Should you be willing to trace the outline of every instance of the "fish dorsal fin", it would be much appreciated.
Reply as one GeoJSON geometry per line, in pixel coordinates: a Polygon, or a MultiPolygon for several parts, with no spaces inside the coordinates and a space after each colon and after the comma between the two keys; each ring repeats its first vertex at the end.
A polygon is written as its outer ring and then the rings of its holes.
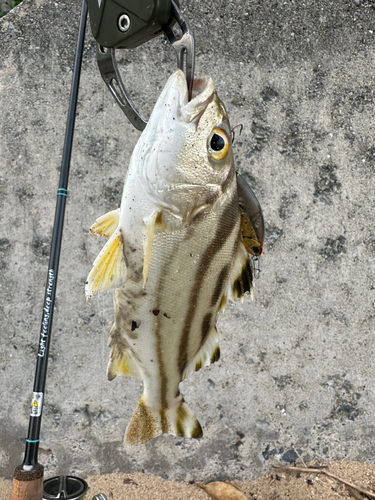
{"type": "Polygon", "coordinates": [[[202,347],[200,348],[198,352],[188,364],[185,369],[183,373],[182,380],[186,378],[192,373],[201,369],[202,367],[207,366],[216,361],[220,359],[220,350],[218,342],[218,334],[215,326],[210,332],[202,347]]]}
{"type": "Polygon", "coordinates": [[[105,214],[98,218],[90,228],[90,232],[100,236],[104,236],[110,238],[117,228],[119,223],[120,213],[120,208],[109,212],[105,214]]]}
{"type": "Polygon", "coordinates": [[[96,293],[102,293],[113,288],[121,286],[124,282],[126,278],[126,268],[124,255],[122,234],[119,228],[112,235],[94,262],[93,267],[88,277],[85,288],[86,296],[88,299],[96,293]]]}
{"type": "Polygon", "coordinates": [[[244,244],[240,241],[236,256],[230,274],[227,287],[222,297],[220,305],[220,309],[225,309],[225,306],[228,299],[234,300],[238,298],[242,300],[245,293],[248,292],[253,296],[253,280],[254,276],[252,264],[249,256],[244,244]]]}
{"type": "Polygon", "coordinates": [[[146,282],[150,263],[153,243],[154,238],[155,228],[158,226],[162,227],[161,218],[161,212],[157,210],[152,213],[150,217],[144,218],[143,223],[144,223],[143,230],[143,255],[144,259],[143,268],[143,288],[146,282]]]}

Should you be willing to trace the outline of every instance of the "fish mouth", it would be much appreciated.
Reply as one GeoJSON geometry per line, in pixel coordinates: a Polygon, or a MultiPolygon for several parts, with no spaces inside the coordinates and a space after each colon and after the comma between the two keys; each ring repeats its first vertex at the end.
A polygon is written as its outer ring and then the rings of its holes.
{"type": "Polygon", "coordinates": [[[202,78],[194,79],[193,84],[192,93],[192,97],[190,101],[195,99],[198,96],[204,92],[204,91],[207,87],[207,78],[205,77],[200,77],[202,78]]]}
{"type": "Polygon", "coordinates": [[[213,99],[215,92],[213,81],[211,77],[203,77],[195,79],[193,83],[191,100],[188,99],[188,88],[185,74],[180,70],[176,70],[170,77],[166,85],[165,104],[174,107],[177,103],[177,115],[180,115],[183,121],[187,123],[193,122],[206,108],[213,99]]]}
{"type": "Polygon", "coordinates": [[[197,118],[213,99],[215,93],[214,84],[212,78],[208,77],[200,77],[202,78],[195,79],[193,83],[192,96],[191,100],[187,102],[184,108],[183,113],[186,121],[190,122],[197,118]]]}
{"type": "Polygon", "coordinates": [[[188,88],[185,75],[182,70],[178,69],[169,77],[164,88],[157,101],[146,128],[151,137],[156,131],[163,132],[170,130],[174,120],[187,124],[193,123],[197,125],[202,114],[216,94],[212,78],[208,77],[196,78],[193,83],[192,96],[191,100],[188,99],[188,88]]]}

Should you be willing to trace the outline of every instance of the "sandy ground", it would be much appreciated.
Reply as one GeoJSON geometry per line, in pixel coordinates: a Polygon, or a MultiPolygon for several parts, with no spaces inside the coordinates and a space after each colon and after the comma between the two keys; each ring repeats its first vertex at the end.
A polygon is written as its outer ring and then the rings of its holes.
{"type": "MultiPolygon", "coordinates": [[[[117,473],[100,476],[92,476],[87,479],[90,488],[85,497],[87,500],[99,493],[104,493],[109,500],[115,499],[122,500],[202,500],[212,498],[220,500],[239,500],[243,498],[254,500],[275,500],[287,498],[291,500],[308,500],[313,499],[326,500],[375,498],[375,465],[364,463],[345,461],[330,463],[309,464],[309,467],[324,466],[321,470],[348,482],[355,487],[351,488],[325,473],[290,471],[272,469],[270,473],[251,482],[232,481],[238,490],[233,489],[231,495],[223,493],[218,496],[210,496],[195,484],[190,484],[165,480],[159,477],[136,473],[131,474],[117,473]],[[360,489],[367,491],[367,495],[361,494],[360,489]],[[241,495],[240,490],[245,496],[241,495]]],[[[10,491],[11,482],[0,477],[0,500],[8,500],[10,491]]],[[[304,468],[304,464],[298,464],[296,468],[304,468]]]]}

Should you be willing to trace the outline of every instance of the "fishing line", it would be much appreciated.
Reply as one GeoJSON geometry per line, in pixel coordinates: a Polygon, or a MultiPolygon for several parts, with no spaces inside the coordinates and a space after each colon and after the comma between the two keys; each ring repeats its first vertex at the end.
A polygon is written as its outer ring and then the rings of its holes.
{"type": "Polygon", "coordinates": [[[237,124],[239,125],[234,126],[231,131],[232,139],[232,144],[234,143],[235,139],[235,129],[240,127],[240,131],[239,134],[240,136],[242,132],[244,127],[243,126],[242,124],[237,124]]]}
{"type": "MultiPolygon", "coordinates": [[[[105,402],[106,386],[107,380],[105,372],[102,367],[106,366],[106,361],[107,355],[105,351],[107,344],[107,335],[105,325],[106,324],[105,317],[105,309],[104,296],[100,295],[96,297],[97,302],[97,309],[99,313],[100,323],[100,349],[101,369],[99,370],[100,382],[100,400],[105,402]]],[[[105,184],[108,185],[107,150],[107,135],[108,127],[107,114],[105,104],[105,99],[107,95],[106,87],[103,84],[101,94],[102,98],[101,107],[103,115],[103,121],[104,125],[102,134],[103,152],[103,156],[99,158],[99,172],[103,172],[103,176],[105,179],[105,184]]],[[[105,453],[103,447],[100,447],[100,462],[105,463],[105,453]]],[[[100,238],[101,242],[104,246],[104,239],[100,238]]],[[[105,198],[105,192],[101,194],[105,198]]],[[[103,215],[98,213],[96,217],[103,215]]]]}

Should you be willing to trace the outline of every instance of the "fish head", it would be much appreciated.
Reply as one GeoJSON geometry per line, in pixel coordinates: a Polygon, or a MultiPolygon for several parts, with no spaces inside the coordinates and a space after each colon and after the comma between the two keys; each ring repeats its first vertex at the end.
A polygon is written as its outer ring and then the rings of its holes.
{"type": "Polygon", "coordinates": [[[229,120],[224,105],[217,95],[211,78],[201,78],[194,81],[192,99],[188,101],[188,91],[185,75],[180,69],[170,76],[156,104],[149,121],[137,145],[137,163],[144,193],[155,205],[168,211],[183,222],[190,222],[201,210],[210,209],[217,203],[230,187],[234,190],[235,176],[229,120]]]}

